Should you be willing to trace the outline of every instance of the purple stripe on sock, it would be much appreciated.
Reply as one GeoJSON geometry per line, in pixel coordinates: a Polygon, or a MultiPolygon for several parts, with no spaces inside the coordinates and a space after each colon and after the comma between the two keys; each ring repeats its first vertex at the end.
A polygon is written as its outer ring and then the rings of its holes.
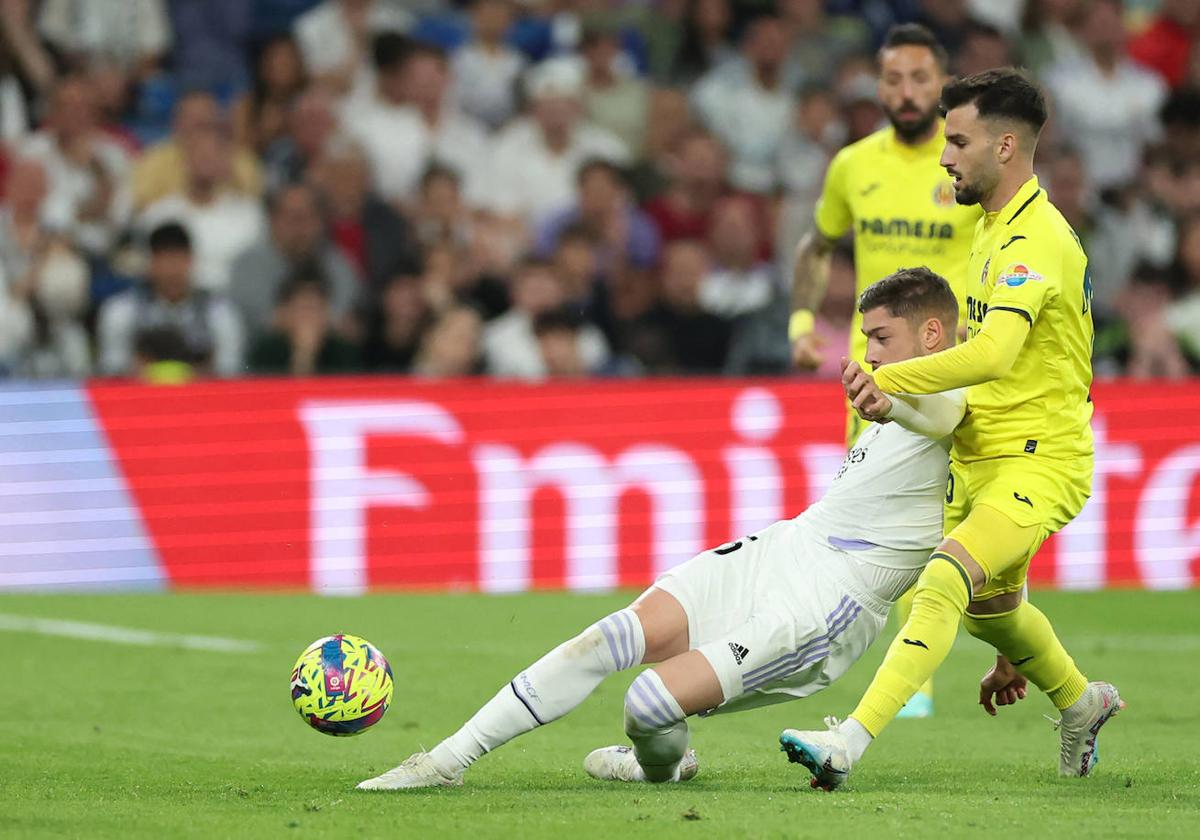
{"type": "Polygon", "coordinates": [[[629,637],[630,655],[629,661],[627,667],[632,667],[637,664],[640,658],[636,641],[637,628],[634,627],[634,621],[641,621],[625,610],[617,614],[624,619],[628,626],[629,637]]]}
{"type": "Polygon", "coordinates": [[[621,665],[621,658],[618,652],[617,642],[608,626],[609,619],[605,619],[598,624],[598,626],[607,641],[614,663],[614,667],[618,670],[622,670],[621,665]]]}
{"type": "Polygon", "coordinates": [[[621,646],[622,658],[619,666],[622,671],[630,666],[632,643],[629,631],[622,612],[617,612],[610,617],[619,635],[621,646]]]}
{"type": "Polygon", "coordinates": [[[672,696],[670,703],[658,689],[652,680],[648,679],[645,682],[646,688],[651,692],[659,703],[661,708],[667,715],[669,721],[673,723],[678,721],[679,717],[671,708],[672,702],[678,705],[672,696]]]}
{"type": "Polygon", "coordinates": [[[626,703],[626,710],[647,730],[661,729],[664,725],[651,715],[650,711],[643,706],[639,705],[641,701],[636,699],[632,699],[626,703]]]}
{"type": "MultiPolygon", "coordinates": [[[[773,661],[747,672],[743,678],[744,682],[752,681],[756,679],[758,675],[775,669],[787,660],[802,652],[809,646],[828,637],[828,629],[827,632],[808,641],[798,649],[785,654],[773,661]]],[[[827,616],[826,623],[828,628],[857,605],[847,596],[843,596],[842,601],[836,609],[827,616]]]]}
{"type": "Polygon", "coordinates": [[[643,679],[639,676],[631,685],[630,690],[639,697],[642,705],[643,714],[650,716],[654,726],[669,726],[672,722],[668,719],[659,721],[657,718],[658,712],[650,695],[646,692],[643,679]]]}

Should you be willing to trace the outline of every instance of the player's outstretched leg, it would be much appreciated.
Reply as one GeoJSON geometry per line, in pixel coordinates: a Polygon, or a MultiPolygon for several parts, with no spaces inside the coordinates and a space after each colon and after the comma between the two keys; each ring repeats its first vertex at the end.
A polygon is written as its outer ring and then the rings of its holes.
{"type": "Polygon", "coordinates": [[[638,613],[628,608],[612,614],[556,648],[528,667],[507,684],[453,735],[447,738],[428,753],[417,753],[396,768],[359,784],[358,789],[380,790],[460,785],[465,770],[484,754],[518,736],[561,717],[583,702],[607,675],[641,664],[646,654],[646,640],[638,613]]]}
{"type": "Polygon", "coordinates": [[[1061,735],[1059,773],[1064,776],[1088,776],[1098,761],[1098,736],[1100,728],[1125,707],[1115,686],[1108,683],[1087,681],[1056,635],[1047,617],[1030,602],[1021,600],[1015,608],[999,612],[969,612],[964,618],[964,627],[974,636],[990,644],[1008,659],[1020,673],[1046,694],[1062,715],[1058,725],[1061,735]]]}
{"type": "MultiPolygon", "coordinates": [[[[901,709],[897,715],[897,719],[922,719],[931,717],[934,711],[933,692],[933,679],[931,676],[901,709]]],[[[908,620],[911,613],[915,591],[913,586],[896,600],[892,611],[897,617],[897,626],[903,626],[908,620]]]]}

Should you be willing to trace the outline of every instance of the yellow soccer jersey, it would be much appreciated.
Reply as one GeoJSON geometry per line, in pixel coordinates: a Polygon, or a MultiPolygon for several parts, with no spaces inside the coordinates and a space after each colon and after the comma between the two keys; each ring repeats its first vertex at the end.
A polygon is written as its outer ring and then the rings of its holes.
{"type": "Polygon", "coordinates": [[[974,337],[989,309],[1011,310],[1027,320],[1032,327],[1012,369],[1000,379],[970,387],[968,394],[969,411],[955,438],[955,457],[964,461],[1025,453],[1060,458],[1091,457],[1094,449],[1090,421],[1093,411],[1091,400],[1093,325],[1090,311],[1092,290],[1085,254],[1071,226],[1050,202],[1035,177],[1026,182],[1004,209],[981,220],[973,243],[968,270],[968,334],[974,337]]]}
{"type": "MultiPolygon", "coordinates": [[[[968,258],[975,227],[982,214],[980,207],[957,205],[951,179],[938,163],[944,143],[940,124],[932,139],[916,147],[901,143],[890,126],[840,150],[830,165],[815,213],[816,228],[827,238],[836,240],[853,228],[855,243],[856,287],[858,293],[877,280],[901,268],[925,265],[948,280],[960,303],[960,320],[966,317],[964,289],[968,258]]],[[[856,310],[851,331],[851,357],[862,363],[867,341],[861,332],[861,317],[856,310]]]]}

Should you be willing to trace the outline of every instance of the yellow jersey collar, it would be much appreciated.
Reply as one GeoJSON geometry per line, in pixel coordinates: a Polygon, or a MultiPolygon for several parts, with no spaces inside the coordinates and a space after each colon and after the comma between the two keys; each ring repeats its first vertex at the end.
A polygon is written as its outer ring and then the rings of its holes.
{"type": "Polygon", "coordinates": [[[1037,177],[1033,176],[1023,184],[1010,201],[998,212],[997,216],[1006,226],[1011,224],[1020,216],[1027,211],[1037,198],[1045,196],[1041,189],[1037,177]]]}

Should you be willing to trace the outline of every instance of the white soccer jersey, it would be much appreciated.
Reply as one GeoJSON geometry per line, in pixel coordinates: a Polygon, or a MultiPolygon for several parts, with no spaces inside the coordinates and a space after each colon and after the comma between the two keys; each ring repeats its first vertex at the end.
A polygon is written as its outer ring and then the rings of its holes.
{"type": "Polygon", "coordinates": [[[893,423],[875,424],[862,434],[848,454],[825,495],[797,517],[823,535],[832,546],[854,552],[863,551],[871,563],[896,568],[920,568],[927,562],[930,551],[942,541],[943,505],[948,479],[948,456],[951,445],[951,436],[934,440],[893,423]],[[886,551],[872,551],[877,546],[886,551]]]}

